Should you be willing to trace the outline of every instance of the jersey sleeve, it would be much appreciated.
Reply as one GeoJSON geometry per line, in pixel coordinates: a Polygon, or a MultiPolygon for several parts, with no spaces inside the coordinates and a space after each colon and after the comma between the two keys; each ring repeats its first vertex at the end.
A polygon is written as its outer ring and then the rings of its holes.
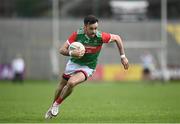
{"type": "Polygon", "coordinates": [[[111,34],[110,33],[102,32],[102,39],[103,43],[109,43],[111,38],[111,34]]]}
{"type": "Polygon", "coordinates": [[[67,42],[69,45],[74,42],[76,41],[77,33],[78,32],[73,32],[69,37],[67,41],[67,42]]]}

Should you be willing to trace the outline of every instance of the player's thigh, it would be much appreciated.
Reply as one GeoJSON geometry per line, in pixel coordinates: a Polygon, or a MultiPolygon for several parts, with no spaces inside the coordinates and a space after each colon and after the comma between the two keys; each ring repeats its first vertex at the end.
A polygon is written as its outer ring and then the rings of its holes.
{"type": "Polygon", "coordinates": [[[86,77],[83,72],[79,72],[74,74],[69,78],[69,79],[67,83],[71,86],[73,87],[74,86],[85,81],[86,79],[86,77]]]}

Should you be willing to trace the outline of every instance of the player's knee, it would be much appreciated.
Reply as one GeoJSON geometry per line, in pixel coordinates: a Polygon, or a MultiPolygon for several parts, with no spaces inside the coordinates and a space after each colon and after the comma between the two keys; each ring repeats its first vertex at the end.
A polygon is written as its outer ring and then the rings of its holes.
{"type": "Polygon", "coordinates": [[[75,86],[76,82],[72,80],[69,80],[67,83],[67,84],[69,88],[73,88],[75,86]]]}

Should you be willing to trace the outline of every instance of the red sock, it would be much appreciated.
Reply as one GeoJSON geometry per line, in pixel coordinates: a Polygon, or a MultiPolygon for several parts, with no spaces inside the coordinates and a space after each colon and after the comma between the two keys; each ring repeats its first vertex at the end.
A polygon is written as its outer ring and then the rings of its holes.
{"type": "Polygon", "coordinates": [[[55,102],[58,104],[62,104],[60,103],[64,100],[60,97],[58,97],[55,102]]]}

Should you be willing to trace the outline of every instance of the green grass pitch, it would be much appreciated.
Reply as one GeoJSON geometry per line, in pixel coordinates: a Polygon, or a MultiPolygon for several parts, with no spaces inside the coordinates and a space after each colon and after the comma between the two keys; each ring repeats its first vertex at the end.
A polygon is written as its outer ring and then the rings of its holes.
{"type": "Polygon", "coordinates": [[[155,82],[155,84],[148,84],[144,82],[109,82],[93,83],[87,82],[76,87],[74,90],[73,94],[64,101],[60,108],[60,114],[56,118],[49,120],[44,120],[44,114],[47,110],[53,98],[54,93],[57,83],[53,82],[45,81],[25,81],[24,84],[13,84],[10,82],[0,81],[0,122],[19,123],[24,122],[35,123],[52,123],[56,122],[61,123],[103,123],[137,122],[138,123],[142,122],[159,123],[167,123],[180,122],[180,83],[176,82],[171,82],[166,84],[162,84],[159,82],[155,82]]]}

